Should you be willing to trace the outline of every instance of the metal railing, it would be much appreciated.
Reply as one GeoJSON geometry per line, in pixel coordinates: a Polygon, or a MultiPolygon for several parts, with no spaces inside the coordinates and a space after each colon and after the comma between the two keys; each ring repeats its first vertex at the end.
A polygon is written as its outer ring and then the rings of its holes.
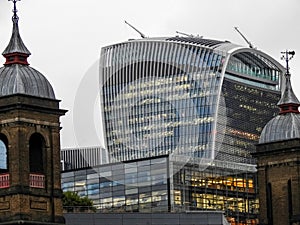
{"type": "Polygon", "coordinates": [[[0,174],[0,188],[9,188],[10,186],[10,175],[7,173],[3,174],[0,174]]]}
{"type": "Polygon", "coordinates": [[[29,181],[30,187],[37,188],[45,188],[45,175],[39,174],[30,174],[29,181]]]}

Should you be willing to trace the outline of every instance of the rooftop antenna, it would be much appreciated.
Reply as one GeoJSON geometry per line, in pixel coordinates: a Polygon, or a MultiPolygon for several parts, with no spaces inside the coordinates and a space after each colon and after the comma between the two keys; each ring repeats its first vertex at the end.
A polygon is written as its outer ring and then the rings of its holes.
{"type": "Polygon", "coordinates": [[[194,37],[203,38],[203,36],[198,36],[200,35],[195,36],[191,34],[187,34],[182,32],[176,31],[177,34],[180,34],[188,37],[192,37],[193,38],[194,37]]]}
{"type": "Polygon", "coordinates": [[[141,32],[133,26],[130,24],[125,20],[125,23],[137,32],[139,33],[142,38],[146,38],[146,36],[141,32]]]}
{"type": "Polygon", "coordinates": [[[250,48],[254,48],[254,47],[250,41],[248,41],[246,37],[239,31],[238,27],[234,27],[234,28],[242,37],[247,43],[248,44],[250,48]]]}

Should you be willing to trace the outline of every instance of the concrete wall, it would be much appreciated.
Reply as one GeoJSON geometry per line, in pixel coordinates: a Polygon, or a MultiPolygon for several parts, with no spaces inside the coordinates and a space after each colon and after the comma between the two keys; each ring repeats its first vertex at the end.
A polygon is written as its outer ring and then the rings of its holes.
{"type": "Polygon", "coordinates": [[[79,213],[75,214],[69,213],[64,215],[66,220],[66,225],[131,225],[219,225],[228,224],[222,212],[198,212],[196,213],[179,213],[181,214],[173,213],[159,213],[155,214],[137,213],[112,214],[94,213],[79,213]]]}

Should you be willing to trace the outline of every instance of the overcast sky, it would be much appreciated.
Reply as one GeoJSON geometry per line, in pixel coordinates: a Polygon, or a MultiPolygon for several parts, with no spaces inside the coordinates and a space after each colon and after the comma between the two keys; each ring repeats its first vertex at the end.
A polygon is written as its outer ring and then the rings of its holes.
{"type": "MultiPolygon", "coordinates": [[[[242,45],[247,45],[233,27],[237,26],[254,46],[270,55],[277,60],[284,64],[280,59],[280,52],[287,49],[296,51],[296,55],[290,64],[292,76],[292,80],[295,93],[300,99],[300,0],[170,0],[112,0],[108,1],[94,0],[22,0],[18,4],[19,25],[22,39],[32,54],[29,59],[29,64],[47,77],[54,89],[57,98],[61,100],[61,108],[70,110],[62,119],[61,143],[62,147],[92,146],[101,145],[101,138],[99,106],[98,89],[98,70],[97,59],[99,59],[101,47],[134,38],[141,38],[138,34],[124,23],[125,19],[149,37],[168,36],[175,36],[177,31],[202,36],[213,39],[226,40],[242,45]]],[[[12,13],[12,3],[5,0],[0,0],[0,51],[4,50],[8,43],[11,35],[12,25],[11,19],[12,13]]]]}

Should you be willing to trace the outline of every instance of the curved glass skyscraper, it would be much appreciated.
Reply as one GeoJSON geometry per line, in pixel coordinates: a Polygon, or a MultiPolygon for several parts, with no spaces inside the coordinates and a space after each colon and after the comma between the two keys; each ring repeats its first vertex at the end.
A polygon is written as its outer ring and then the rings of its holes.
{"type": "Polygon", "coordinates": [[[250,153],[254,151],[254,146],[265,123],[270,120],[277,109],[276,104],[279,100],[281,79],[284,69],[279,63],[264,53],[256,49],[238,46],[227,41],[210,40],[196,37],[174,37],[170,38],[150,38],[130,41],[109,46],[102,48],[100,64],[101,103],[106,146],[113,162],[123,161],[165,155],[173,155],[179,159],[199,158],[205,162],[209,162],[214,159],[239,163],[253,164],[250,153]]]}
{"type": "Polygon", "coordinates": [[[285,69],[276,61],[266,54],[256,49],[236,45],[226,41],[209,40],[197,37],[174,37],[170,38],[149,38],[134,40],[103,47],[101,51],[100,66],[101,106],[106,148],[112,163],[63,172],[63,190],[75,191],[82,196],[87,196],[92,199],[97,210],[104,212],[182,212],[192,210],[222,210],[230,224],[258,224],[259,203],[257,197],[258,189],[256,175],[256,165],[251,155],[255,150],[255,145],[265,124],[277,113],[277,103],[280,99],[281,85],[285,69]]]}

